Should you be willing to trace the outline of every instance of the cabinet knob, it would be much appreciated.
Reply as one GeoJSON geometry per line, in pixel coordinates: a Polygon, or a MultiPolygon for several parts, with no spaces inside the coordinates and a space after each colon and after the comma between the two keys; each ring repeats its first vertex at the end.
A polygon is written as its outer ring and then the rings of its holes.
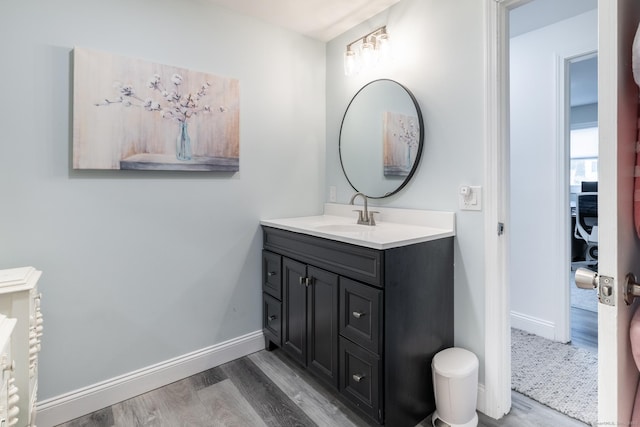
{"type": "Polygon", "coordinates": [[[267,276],[271,277],[277,275],[277,272],[273,271],[271,271],[267,273],[267,276]]]}
{"type": "Polygon", "coordinates": [[[354,381],[358,383],[364,378],[365,378],[365,375],[359,374],[353,374],[352,377],[354,381]]]}
{"type": "Polygon", "coordinates": [[[268,321],[270,321],[270,322],[276,319],[277,317],[276,315],[272,315],[268,317],[268,321]]]}
{"type": "Polygon", "coordinates": [[[353,311],[355,312],[352,312],[353,317],[356,317],[354,318],[359,319],[365,315],[367,313],[361,312],[353,311]]]}

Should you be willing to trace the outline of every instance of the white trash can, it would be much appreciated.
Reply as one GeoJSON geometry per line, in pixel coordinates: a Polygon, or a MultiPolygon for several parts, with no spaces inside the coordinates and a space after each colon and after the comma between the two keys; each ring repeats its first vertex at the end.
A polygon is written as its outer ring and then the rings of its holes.
{"type": "Polygon", "coordinates": [[[476,411],[478,380],[478,368],[479,364],[477,356],[473,353],[465,349],[453,347],[437,352],[432,361],[432,375],[436,405],[436,410],[432,417],[432,426],[437,427],[443,426],[460,427],[476,427],[478,423],[478,417],[476,411]]]}

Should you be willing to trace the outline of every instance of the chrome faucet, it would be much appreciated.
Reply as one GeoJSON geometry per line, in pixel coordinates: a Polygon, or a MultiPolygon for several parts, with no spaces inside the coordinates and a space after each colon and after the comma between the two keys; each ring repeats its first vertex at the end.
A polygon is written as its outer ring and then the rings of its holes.
{"type": "Polygon", "coordinates": [[[373,211],[368,211],[368,201],[367,196],[362,193],[358,192],[351,197],[349,204],[354,206],[354,202],[357,196],[362,196],[364,203],[364,210],[354,210],[359,213],[357,224],[367,225],[372,226],[376,225],[374,217],[374,214],[379,212],[373,211]]]}

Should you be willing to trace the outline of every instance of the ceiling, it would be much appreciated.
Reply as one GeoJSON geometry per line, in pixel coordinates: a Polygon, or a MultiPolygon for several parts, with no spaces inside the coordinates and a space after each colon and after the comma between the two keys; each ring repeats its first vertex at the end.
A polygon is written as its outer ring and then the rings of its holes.
{"type": "MultiPolygon", "coordinates": [[[[311,38],[326,42],[392,6],[401,0],[205,0],[222,7],[288,29],[311,38]]],[[[510,11],[509,17],[511,37],[523,34],[597,8],[597,0],[534,0],[510,11]]],[[[573,64],[571,68],[572,76],[572,105],[581,105],[597,101],[597,70],[596,61],[593,57],[591,60],[573,64]]]]}
{"type": "Polygon", "coordinates": [[[597,0],[535,0],[511,10],[509,15],[510,35],[512,37],[561,21],[597,8],[597,0]]]}
{"type": "Polygon", "coordinates": [[[321,41],[328,41],[379,13],[401,0],[206,0],[212,3],[237,12],[246,15],[289,29],[293,31],[321,41]]]}
{"type": "MultiPolygon", "coordinates": [[[[221,7],[268,22],[321,41],[328,41],[390,7],[401,0],[205,0],[221,7]]],[[[510,32],[512,37],[549,25],[596,8],[598,0],[534,0],[510,11],[510,32]]]]}

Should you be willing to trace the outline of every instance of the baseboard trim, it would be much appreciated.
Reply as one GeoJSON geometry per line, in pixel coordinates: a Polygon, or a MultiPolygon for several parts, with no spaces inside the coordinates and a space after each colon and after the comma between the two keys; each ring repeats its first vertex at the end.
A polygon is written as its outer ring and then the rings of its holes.
{"type": "Polygon", "coordinates": [[[478,385],[477,396],[477,403],[476,407],[477,411],[481,412],[486,414],[486,403],[485,388],[484,384],[479,383],[478,385]]]}
{"type": "Polygon", "coordinates": [[[511,327],[543,337],[550,340],[556,340],[556,327],[555,323],[517,312],[511,311],[510,315],[511,321],[511,327]]]}
{"type": "Polygon", "coordinates": [[[264,348],[264,337],[262,331],[256,331],[200,350],[199,350],[95,384],[52,398],[37,402],[37,425],[43,427],[51,427],[68,421],[147,392],[195,374],[258,351],[264,348]]]}

